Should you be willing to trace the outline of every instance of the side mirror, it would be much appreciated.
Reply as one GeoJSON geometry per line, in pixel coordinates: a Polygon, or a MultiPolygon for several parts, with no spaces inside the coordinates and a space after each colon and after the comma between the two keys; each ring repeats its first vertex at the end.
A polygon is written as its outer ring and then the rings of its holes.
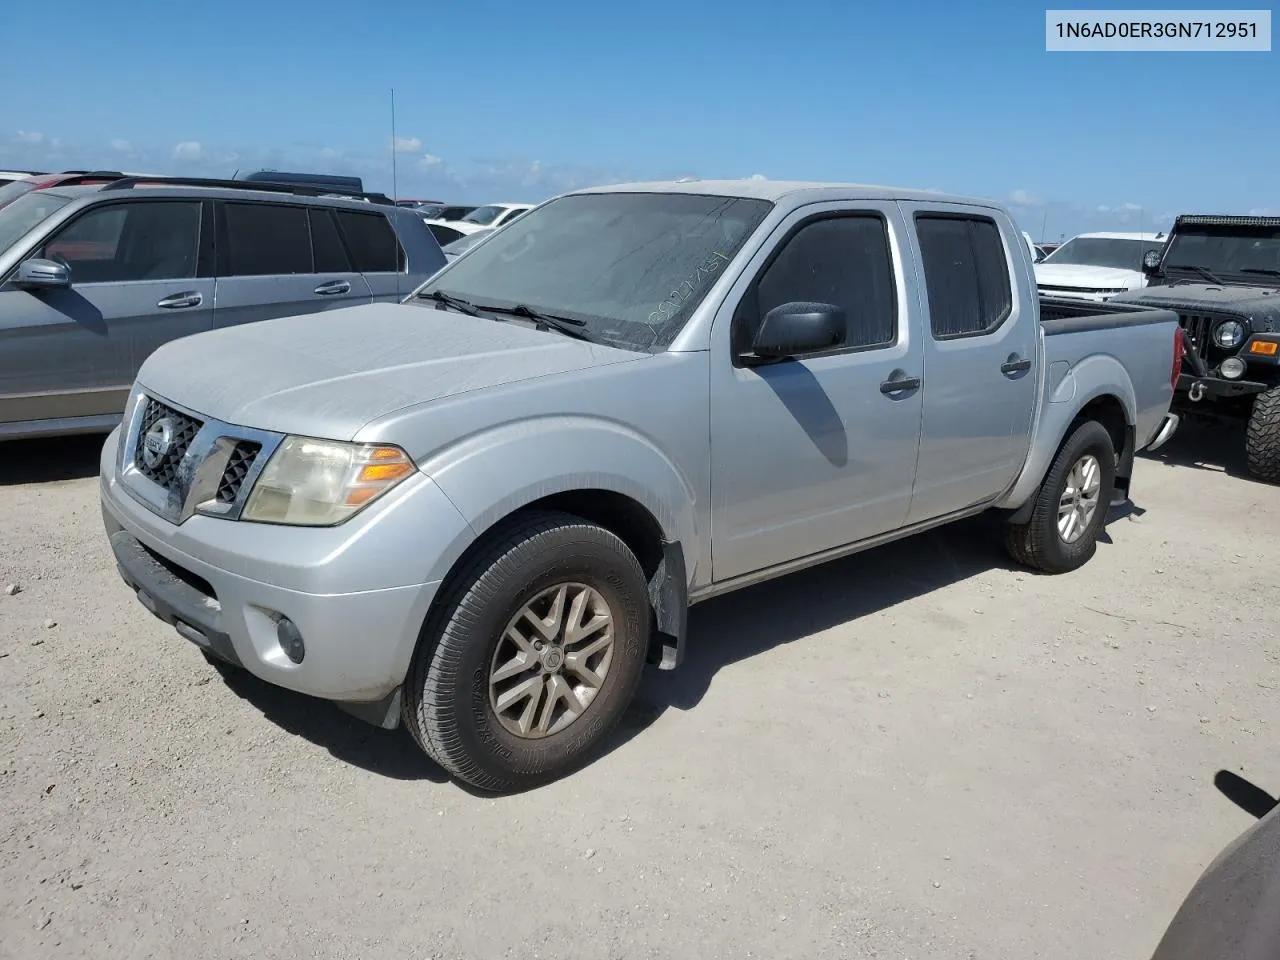
{"type": "Polygon", "coordinates": [[[71,269],[65,264],[46,259],[34,258],[21,262],[13,285],[23,289],[66,288],[71,286],[71,269]]]}
{"type": "Polygon", "coordinates": [[[1149,276],[1158,272],[1162,257],[1160,251],[1154,250],[1148,250],[1144,255],[1142,267],[1143,273],[1149,276]]]}
{"type": "Polygon", "coordinates": [[[840,345],[845,340],[846,316],[843,310],[831,304],[815,302],[788,302],[769,310],[762,320],[752,345],[754,357],[763,360],[781,360],[826,350],[840,345]]]}

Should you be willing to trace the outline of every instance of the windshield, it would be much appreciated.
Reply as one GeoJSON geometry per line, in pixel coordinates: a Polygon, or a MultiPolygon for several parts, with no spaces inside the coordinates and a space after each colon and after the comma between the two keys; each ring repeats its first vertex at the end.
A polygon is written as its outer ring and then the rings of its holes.
{"type": "Polygon", "coordinates": [[[631,350],[662,349],[670,343],[720,273],[767,214],[772,204],[762,200],[675,193],[624,193],[573,194],[552,201],[492,233],[466,256],[455,260],[420,289],[420,296],[430,296],[436,289],[479,305],[523,306],[584,321],[583,333],[590,339],[631,350]]]}
{"type": "MultiPolygon", "coordinates": [[[[29,191],[0,208],[0,253],[4,253],[14,243],[66,204],[70,202],[69,198],[52,194],[46,191],[29,191]]],[[[0,193],[9,188],[0,188],[0,193]]],[[[9,186],[19,186],[18,182],[9,186]]]]}
{"type": "Polygon", "coordinates": [[[1179,228],[1172,238],[1163,264],[1165,271],[1198,267],[1218,276],[1235,275],[1257,282],[1256,274],[1273,274],[1280,270],[1280,226],[1197,225],[1179,228]]]}
{"type": "Polygon", "coordinates": [[[501,215],[505,212],[507,208],[501,206],[491,205],[477,208],[466,215],[462,218],[463,222],[472,223],[482,225],[490,225],[501,215]]]}
{"type": "Polygon", "coordinates": [[[1090,237],[1076,237],[1056,249],[1043,260],[1043,264],[1063,264],[1096,266],[1141,271],[1145,253],[1150,250],[1159,251],[1163,245],[1161,241],[1133,239],[1090,237]]]}

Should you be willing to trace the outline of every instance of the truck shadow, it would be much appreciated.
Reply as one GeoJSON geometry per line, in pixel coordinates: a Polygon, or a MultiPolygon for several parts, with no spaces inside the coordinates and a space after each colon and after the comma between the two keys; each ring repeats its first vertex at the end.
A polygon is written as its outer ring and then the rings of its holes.
{"type": "Polygon", "coordinates": [[[99,468],[99,457],[107,434],[88,435],[8,441],[0,441],[0,487],[81,479],[97,475],[99,468]]]}
{"type": "Polygon", "coordinates": [[[1139,453],[1140,458],[1174,467],[1182,467],[1223,473],[1234,478],[1254,481],[1247,471],[1245,463],[1245,430],[1243,425],[1224,421],[1220,424],[1188,423],[1181,425],[1170,440],[1157,451],[1139,453]]]}
{"type": "MultiPolygon", "coordinates": [[[[1002,522],[997,516],[979,516],[699,604],[690,612],[690,637],[686,661],[673,673],[648,668],[636,697],[608,742],[587,764],[619,748],[649,727],[669,709],[693,710],[708,692],[716,674],[727,666],[994,569],[1017,569],[1004,551],[1002,522]]],[[[420,751],[404,728],[383,731],[345,714],[336,707],[268,684],[240,669],[220,667],[227,686],[281,728],[328,750],[336,758],[390,779],[448,782],[450,777],[420,751]]],[[[1110,522],[1142,508],[1128,505],[1110,511],[1110,522]]],[[[470,794],[495,799],[459,783],[470,794]]],[[[1112,543],[1104,530],[1100,544],[1112,543]]]]}
{"type": "Polygon", "coordinates": [[[229,690],[261,712],[265,718],[289,734],[301,737],[325,749],[335,758],[378,775],[397,780],[428,780],[439,783],[448,782],[449,776],[417,747],[408,731],[402,726],[393,731],[383,730],[347,714],[332,704],[271,685],[242,669],[219,664],[214,666],[229,690]]]}
{"type": "Polygon", "coordinates": [[[698,604],[690,611],[689,638],[685,662],[672,673],[649,669],[618,734],[619,745],[652,723],[668,709],[691,710],[703,699],[719,669],[836,626],[847,623],[993,569],[1015,569],[1003,546],[1003,524],[997,516],[982,515],[698,604]]]}

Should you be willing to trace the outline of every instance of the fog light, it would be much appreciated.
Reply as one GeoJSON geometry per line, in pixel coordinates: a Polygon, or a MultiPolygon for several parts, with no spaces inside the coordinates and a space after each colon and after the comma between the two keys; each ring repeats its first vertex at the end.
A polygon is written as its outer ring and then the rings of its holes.
{"type": "Polygon", "coordinates": [[[1246,365],[1243,360],[1237,357],[1233,357],[1222,361],[1220,368],[1220,372],[1223,377],[1230,379],[1238,379],[1245,373],[1246,365]]]}
{"type": "Polygon", "coordinates": [[[296,625],[288,617],[281,616],[277,623],[277,637],[280,647],[292,662],[301,664],[305,655],[305,645],[300,632],[296,625]]]}

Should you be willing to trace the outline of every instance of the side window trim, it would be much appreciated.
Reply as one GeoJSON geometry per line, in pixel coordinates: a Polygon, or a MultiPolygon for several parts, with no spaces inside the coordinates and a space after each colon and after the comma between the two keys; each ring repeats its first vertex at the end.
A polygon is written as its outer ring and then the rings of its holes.
{"type": "MultiPolygon", "coordinates": [[[[999,332],[1015,314],[1011,276],[1012,270],[1004,232],[995,217],[989,214],[966,210],[941,210],[921,209],[915,211],[912,220],[915,231],[915,242],[921,258],[920,266],[923,282],[923,292],[928,306],[928,273],[923,254],[923,245],[920,238],[919,223],[921,219],[947,219],[964,221],[968,224],[979,222],[990,224],[999,238],[1004,281],[1008,294],[1008,302],[1003,312],[984,329],[941,335],[935,333],[931,305],[928,326],[929,336],[936,342],[945,342],[991,336],[999,332]]],[[[976,267],[978,250],[974,247],[972,228],[966,230],[966,236],[976,267]]]]}
{"type": "Polygon", "coordinates": [[[898,290],[902,267],[896,258],[890,219],[883,210],[872,207],[849,208],[822,211],[807,215],[793,224],[786,231],[754,273],[730,315],[730,334],[728,341],[733,368],[746,368],[743,356],[735,347],[735,334],[740,313],[746,304],[758,310],[757,296],[759,282],[797,234],[812,224],[832,219],[871,218],[878,220],[883,226],[892,297],[891,332],[889,340],[881,343],[840,347],[829,350],[804,354],[800,359],[814,359],[894,348],[900,341],[902,312],[898,290]]]}

